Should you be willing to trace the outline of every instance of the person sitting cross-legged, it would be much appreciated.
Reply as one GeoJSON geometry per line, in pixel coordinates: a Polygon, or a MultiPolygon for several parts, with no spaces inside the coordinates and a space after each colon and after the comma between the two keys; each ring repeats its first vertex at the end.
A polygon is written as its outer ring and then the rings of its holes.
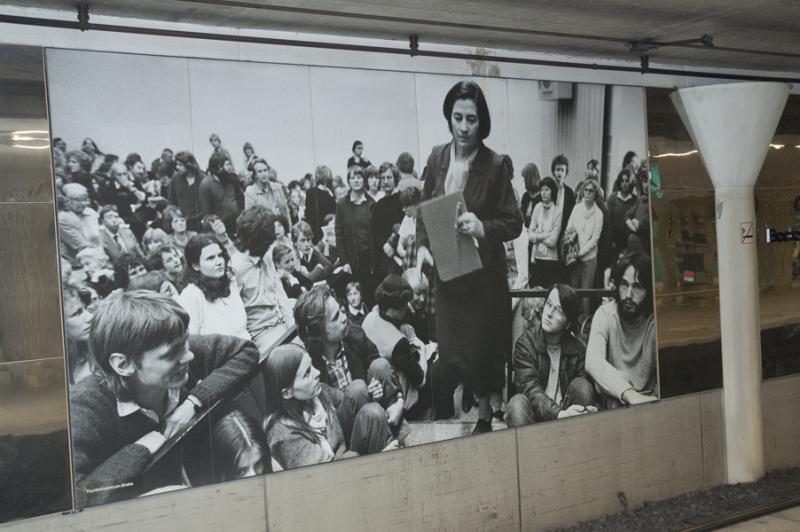
{"type": "Polygon", "coordinates": [[[294,312],[298,335],[304,344],[314,366],[321,374],[320,378],[323,383],[345,393],[350,386],[367,384],[366,388],[372,400],[384,408],[390,425],[395,433],[400,435],[403,425],[404,398],[389,361],[380,357],[377,348],[367,337],[361,327],[347,320],[346,313],[332,291],[327,286],[316,286],[299,297],[294,312]]]}
{"type": "Polygon", "coordinates": [[[597,411],[594,387],[585,376],[585,346],[569,331],[578,318],[580,302],[576,292],[568,285],[557,283],[549,291],[544,304],[541,324],[528,328],[517,342],[514,350],[513,359],[516,386],[520,393],[513,396],[507,406],[507,420],[509,428],[597,411]]]}
{"type": "Polygon", "coordinates": [[[320,378],[323,374],[312,362],[311,356],[300,346],[289,344],[277,347],[267,357],[264,370],[267,411],[264,427],[271,456],[284,470],[367,454],[372,454],[397,448],[399,442],[392,436],[384,409],[371,399],[367,386],[360,380],[355,380],[343,391],[325,384],[320,378]]]}

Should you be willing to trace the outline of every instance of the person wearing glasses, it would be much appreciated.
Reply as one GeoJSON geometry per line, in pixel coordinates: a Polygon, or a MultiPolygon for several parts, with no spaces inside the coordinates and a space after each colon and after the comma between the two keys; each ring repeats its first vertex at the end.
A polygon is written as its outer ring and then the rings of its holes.
{"type": "Polygon", "coordinates": [[[565,284],[557,283],[550,288],[544,304],[541,323],[535,327],[528,328],[516,343],[513,358],[516,388],[520,391],[509,400],[506,413],[508,427],[514,427],[595,412],[596,395],[592,385],[585,375],[585,345],[570,332],[579,316],[579,299],[574,289],[565,284]]]}

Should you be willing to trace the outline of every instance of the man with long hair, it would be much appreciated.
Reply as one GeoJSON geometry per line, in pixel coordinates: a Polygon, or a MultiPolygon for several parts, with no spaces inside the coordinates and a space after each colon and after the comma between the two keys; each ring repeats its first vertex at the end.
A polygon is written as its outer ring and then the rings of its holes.
{"type": "Polygon", "coordinates": [[[594,314],[586,353],[586,370],[604,393],[603,401],[606,407],[614,407],[623,404],[635,404],[656,400],[658,395],[656,367],[657,362],[656,331],[653,310],[653,294],[651,260],[645,253],[629,252],[622,255],[612,267],[611,275],[615,289],[614,300],[602,305],[594,314]]]}

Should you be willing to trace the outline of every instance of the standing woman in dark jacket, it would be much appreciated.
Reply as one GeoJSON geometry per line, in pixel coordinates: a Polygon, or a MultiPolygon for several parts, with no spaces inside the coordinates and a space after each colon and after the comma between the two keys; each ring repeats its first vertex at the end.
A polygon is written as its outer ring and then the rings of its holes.
{"type": "MultiPolygon", "coordinates": [[[[479,401],[479,417],[474,433],[491,431],[492,410],[489,396],[499,400],[503,385],[505,355],[511,351],[511,301],[506,277],[507,271],[504,243],[519,236],[523,223],[512,185],[513,167],[509,156],[497,154],[482,144],[492,128],[486,99],[479,86],[473,82],[463,81],[452,87],[444,99],[443,113],[452,137],[451,143],[434,147],[428,159],[424,177],[423,200],[461,191],[465,199],[464,212],[454,220],[458,231],[476,239],[482,264],[481,270],[447,282],[437,279],[435,292],[437,319],[436,327],[443,378],[453,374],[475,393],[479,401]]],[[[418,264],[430,259],[424,218],[419,216],[417,226],[418,264]]],[[[436,402],[437,418],[452,413],[452,397],[449,393],[436,402]]]]}

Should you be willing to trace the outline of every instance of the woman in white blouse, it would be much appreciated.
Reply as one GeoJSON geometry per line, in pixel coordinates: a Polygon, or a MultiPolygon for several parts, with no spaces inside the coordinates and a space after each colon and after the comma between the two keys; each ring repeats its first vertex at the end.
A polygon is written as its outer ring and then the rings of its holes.
{"type": "Polygon", "coordinates": [[[190,316],[188,331],[191,334],[219,334],[235,336],[249,340],[251,337],[247,329],[247,316],[236,279],[228,272],[229,258],[227,251],[213,236],[204,233],[193,236],[187,244],[185,250],[186,265],[185,280],[189,282],[177,300],[190,316]]]}
{"type": "Polygon", "coordinates": [[[557,245],[559,233],[561,226],[561,212],[556,206],[558,187],[554,179],[549,176],[540,181],[540,192],[541,200],[534,208],[531,218],[529,229],[529,240],[534,247],[531,254],[530,281],[530,286],[541,286],[547,288],[558,282],[562,281],[562,267],[559,261],[557,245]]]}
{"type": "MultiPolygon", "coordinates": [[[[569,268],[569,284],[574,288],[591,288],[594,284],[597,266],[597,258],[598,244],[603,226],[603,213],[596,203],[596,198],[598,194],[597,183],[592,179],[587,179],[578,187],[581,191],[581,200],[574,207],[567,224],[567,228],[573,228],[578,233],[578,258],[569,268]]],[[[590,299],[584,296],[581,301],[581,309],[583,313],[588,313],[590,309],[590,299]]]]}

